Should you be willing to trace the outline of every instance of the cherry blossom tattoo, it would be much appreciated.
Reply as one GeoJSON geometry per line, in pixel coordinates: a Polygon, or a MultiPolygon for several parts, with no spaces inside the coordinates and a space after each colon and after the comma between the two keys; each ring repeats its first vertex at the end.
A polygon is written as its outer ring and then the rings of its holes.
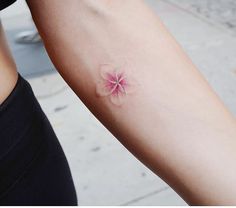
{"type": "Polygon", "coordinates": [[[96,91],[98,96],[104,96],[108,97],[111,102],[112,103],[118,106],[122,105],[125,101],[128,94],[132,93],[135,89],[135,83],[131,77],[128,74],[127,70],[124,68],[128,66],[126,66],[117,68],[110,64],[102,64],[99,69],[100,71],[100,79],[96,87],[96,91]]]}

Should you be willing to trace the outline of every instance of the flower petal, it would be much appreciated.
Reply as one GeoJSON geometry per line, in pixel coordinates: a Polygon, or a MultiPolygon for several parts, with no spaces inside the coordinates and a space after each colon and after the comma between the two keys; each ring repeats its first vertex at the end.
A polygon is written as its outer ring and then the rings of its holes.
{"type": "Polygon", "coordinates": [[[113,66],[110,64],[102,64],[100,67],[100,74],[103,79],[108,80],[113,80],[114,78],[113,79],[114,69],[115,69],[114,66],[113,66]]]}
{"type": "Polygon", "coordinates": [[[105,82],[103,81],[99,81],[96,86],[96,94],[99,96],[106,96],[110,94],[109,88],[107,88],[105,82]]]}
{"type": "Polygon", "coordinates": [[[130,94],[134,93],[137,89],[137,88],[139,85],[136,80],[135,80],[130,77],[128,77],[126,81],[126,83],[124,87],[125,89],[126,94],[130,94]]]}
{"type": "Polygon", "coordinates": [[[110,100],[114,105],[121,106],[125,101],[126,95],[121,93],[116,93],[118,94],[114,94],[110,95],[110,100]]]}

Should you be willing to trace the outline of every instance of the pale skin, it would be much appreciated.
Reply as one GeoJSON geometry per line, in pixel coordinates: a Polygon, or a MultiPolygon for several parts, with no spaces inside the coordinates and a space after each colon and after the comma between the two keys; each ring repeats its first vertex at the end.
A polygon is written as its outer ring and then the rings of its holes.
{"type": "Polygon", "coordinates": [[[17,75],[16,66],[12,57],[9,49],[7,45],[6,40],[3,29],[1,23],[0,24],[0,76],[0,104],[2,103],[12,90],[14,87],[16,83],[17,79],[17,75]]]}
{"type": "MultiPolygon", "coordinates": [[[[65,4],[65,0],[27,0],[36,24],[50,56],[58,71],[88,108],[125,147],[155,173],[168,183],[189,205],[236,205],[236,124],[235,119],[227,109],[161,22],[159,18],[140,0],[115,1],[109,0],[70,0],[65,4]],[[123,96],[121,100],[112,100],[114,89],[123,96]],[[106,73],[114,75],[105,76],[101,69],[104,65],[109,67],[105,69],[106,73]],[[122,81],[122,76],[126,80],[126,85],[122,81]],[[113,85],[106,85],[107,81],[113,85]],[[125,63],[125,67],[120,67],[125,63]],[[104,91],[103,86],[107,87],[104,91]]],[[[2,76],[6,76],[10,86],[14,86],[16,79],[14,65],[11,60],[1,72],[2,76]]],[[[0,81],[1,99],[9,93],[12,87],[6,87],[0,81]]],[[[5,54],[6,48],[1,45],[1,53],[5,54]]],[[[0,61],[4,62],[5,58],[1,57],[0,61]]]]}

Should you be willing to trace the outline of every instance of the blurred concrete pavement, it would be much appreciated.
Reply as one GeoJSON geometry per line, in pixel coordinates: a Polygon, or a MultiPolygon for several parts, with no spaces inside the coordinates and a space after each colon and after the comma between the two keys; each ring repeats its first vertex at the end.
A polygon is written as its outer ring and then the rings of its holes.
{"type": "MultiPolygon", "coordinates": [[[[57,73],[51,73],[53,67],[48,59],[42,46],[15,46],[13,40],[16,31],[33,27],[29,13],[23,1],[19,0],[14,6],[2,12],[2,20],[7,32],[15,58],[19,61],[19,69],[31,84],[40,103],[50,120],[67,156],[75,183],[80,205],[187,205],[184,201],[165,183],[144,166],[121,145],[94,117],[86,108],[57,73]],[[28,56],[30,52],[30,58],[23,58],[28,56]]],[[[236,47],[235,12],[236,6],[233,0],[204,0],[200,1],[188,0],[148,0],[149,3],[181,45],[231,111],[236,116],[236,47]]]]}

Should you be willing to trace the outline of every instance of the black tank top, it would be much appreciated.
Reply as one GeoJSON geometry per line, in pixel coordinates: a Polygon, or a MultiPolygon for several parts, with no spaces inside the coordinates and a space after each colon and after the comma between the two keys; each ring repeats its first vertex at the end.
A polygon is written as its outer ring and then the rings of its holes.
{"type": "Polygon", "coordinates": [[[2,10],[15,2],[17,0],[0,0],[0,10],[2,10]]]}

